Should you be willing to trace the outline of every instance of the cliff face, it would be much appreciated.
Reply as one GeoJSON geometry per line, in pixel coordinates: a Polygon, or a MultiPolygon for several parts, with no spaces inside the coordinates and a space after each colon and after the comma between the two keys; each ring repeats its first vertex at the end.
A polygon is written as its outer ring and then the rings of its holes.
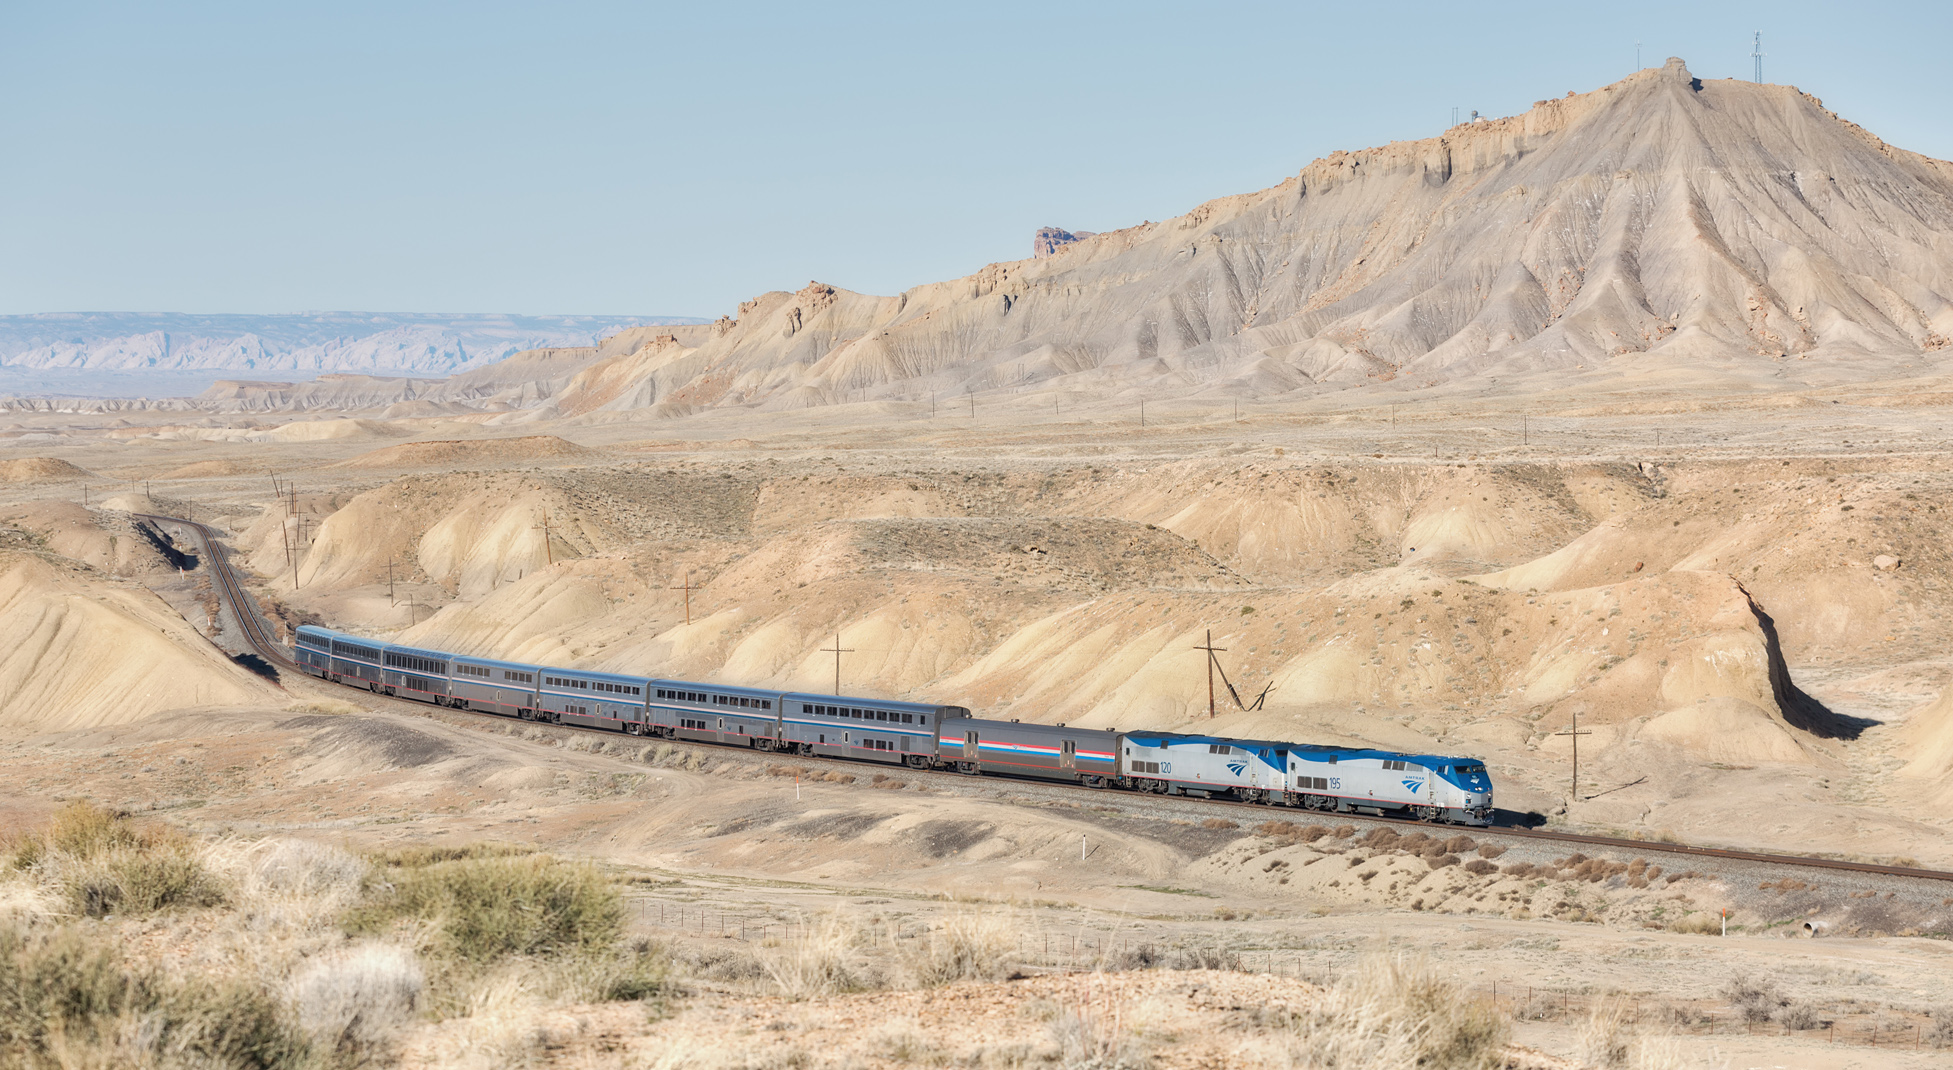
{"type": "Polygon", "coordinates": [[[1868,375],[1941,351],[1953,329],[1953,165],[1889,147],[1791,87],[1695,80],[1678,59],[1594,92],[1540,102],[1521,116],[1460,125],[1439,137],[1326,156],[1274,188],[1208,202],[1181,217],[1049,246],[1048,254],[883,298],[813,284],[796,293],[772,292],[639,368],[630,384],[611,376],[596,407],[788,406],[1047,384],[1106,393],[1133,386],[1265,395],[1387,381],[1427,385],[1572,368],[1799,381],[1868,375]]]}

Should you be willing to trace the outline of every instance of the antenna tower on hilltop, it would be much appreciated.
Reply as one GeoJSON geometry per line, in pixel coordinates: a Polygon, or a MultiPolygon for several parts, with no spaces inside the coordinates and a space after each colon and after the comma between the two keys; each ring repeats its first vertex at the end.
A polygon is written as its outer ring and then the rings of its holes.
{"type": "Polygon", "coordinates": [[[1760,84],[1763,80],[1763,59],[1766,54],[1761,51],[1761,36],[1760,31],[1755,31],[1753,38],[1753,46],[1752,57],[1754,64],[1754,81],[1760,84]]]}

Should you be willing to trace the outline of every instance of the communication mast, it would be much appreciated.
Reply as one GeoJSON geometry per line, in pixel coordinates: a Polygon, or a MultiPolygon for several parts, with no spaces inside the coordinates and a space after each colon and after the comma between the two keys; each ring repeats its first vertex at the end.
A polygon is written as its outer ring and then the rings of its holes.
{"type": "Polygon", "coordinates": [[[1754,81],[1760,84],[1763,80],[1763,59],[1766,54],[1761,51],[1761,36],[1760,31],[1755,31],[1753,38],[1753,46],[1752,57],[1754,64],[1754,81]]]}

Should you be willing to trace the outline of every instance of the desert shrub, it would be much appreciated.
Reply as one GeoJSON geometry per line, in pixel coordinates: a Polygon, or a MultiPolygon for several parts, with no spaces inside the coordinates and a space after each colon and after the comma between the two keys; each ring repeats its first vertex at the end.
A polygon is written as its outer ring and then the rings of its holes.
{"type": "Polygon", "coordinates": [[[457,961],[484,967],[511,956],[606,953],[621,934],[624,910],[619,890],[595,866],[538,855],[476,855],[395,869],[367,900],[349,911],[343,924],[354,935],[380,934],[403,922],[423,922],[435,928],[439,952],[457,961]]]}
{"type": "Polygon", "coordinates": [[[1475,851],[1479,846],[1478,842],[1469,836],[1460,834],[1452,837],[1443,843],[1444,853],[1463,855],[1475,851]]]}
{"type": "Polygon", "coordinates": [[[1498,867],[1492,863],[1482,858],[1474,858],[1462,864],[1465,871],[1477,876],[1486,876],[1498,872],[1498,867]]]}
{"type": "Polygon", "coordinates": [[[1769,979],[1755,980],[1744,974],[1735,974],[1725,986],[1722,994],[1731,1004],[1733,1009],[1748,1023],[1756,1024],[1771,1020],[1780,1001],[1775,984],[1769,979]]]}
{"type": "Polygon", "coordinates": [[[179,983],[151,970],[126,964],[105,935],[72,927],[38,933],[16,926],[0,930],[0,1065],[207,1067],[217,1070],[279,1070],[307,1063],[310,1047],[279,999],[252,985],[194,979],[179,983]]]}
{"type": "Polygon", "coordinates": [[[919,986],[932,987],[964,980],[999,980],[1013,972],[1016,946],[1016,927],[1008,916],[995,912],[967,912],[948,915],[938,927],[909,946],[905,964],[908,973],[919,986]]]}
{"type": "Polygon", "coordinates": [[[759,962],[783,996],[800,999],[862,988],[862,979],[854,964],[854,952],[863,935],[853,922],[837,913],[823,916],[818,922],[783,940],[778,947],[762,950],[759,962]]]}
{"type": "Polygon", "coordinates": [[[1238,828],[1239,824],[1234,821],[1222,818],[1215,817],[1202,820],[1201,828],[1212,830],[1221,830],[1238,828]]]}
{"type": "Polygon", "coordinates": [[[300,1024],[321,1048],[356,1064],[379,1058],[389,1047],[399,1029],[410,1021],[420,1001],[424,985],[424,976],[412,953],[402,948],[366,943],[314,960],[293,979],[289,993],[300,1024]]]}
{"type": "Polygon", "coordinates": [[[1241,970],[1243,966],[1239,954],[1222,949],[1206,947],[1195,947],[1176,950],[1170,967],[1177,970],[1241,970]]]}
{"type": "Polygon", "coordinates": [[[690,975],[706,980],[718,982],[739,982],[769,977],[769,973],[756,955],[740,949],[721,949],[707,948],[689,953],[682,965],[690,975]]]}
{"type": "Polygon", "coordinates": [[[102,917],[113,914],[147,914],[174,907],[198,907],[212,905],[223,900],[221,886],[186,844],[166,844],[143,848],[115,848],[83,860],[50,858],[50,869],[72,912],[89,917],[102,917]]]}
{"type": "Polygon", "coordinates": [[[1443,978],[1423,960],[1382,953],[1369,958],[1329,990],[1315,1008],[1297,1018],[1292,1053],[1295,1067],[1319,1068],[1378,1067],[1420,1067],[1453,1070],[1495,1070],[1503,1065],[1507,1025],[1497,1013],[1478,1001],[1466,1000],[1456,983],[1443,978]]]}
{"type": "Polygon", "coordinates": [[[1424,856],[1428,868],[1434,870],[1459,864],[1460,860],[1457,855],[1449,854],[1434,856],[1424,856]]]}
{"type": "Polygon", "coordinates": [[[1341,825],[1332,830],[1331,835],[1337,839],[1346,839],[1352,837],[1355,832],[1354,826],[1346,825],[1341,825]]]}
{"type": "Polygon", "coordinates": [[[658,1001],[674,991],[674,966],[667,947],[656,941],[641,939],[615,945],[605,953],[580,956],[559,967],[558,981],[564,997],[579,1002],[658,1001]]]}
{"type": "Polygon", "coordinates": [[[1923,1040],[1937,1048],[1953,1046],[1953,1005],[1932,1011],[1932,1024],[1924,1030],[1923,1040]]]}
{"type": "Polygon", "coordinates": [[[1780,1023],[1790,1030],[1806,1030],[1816,1028],[1821,1022],[1816,1006],[1808,1002],[1798,1002],[1783,1006],[1777,1016],[1780,1023]]]}
{"type": "Polygon", "coordinates": [[[1166,958],[1159,948],[1151,944],[1142,944],[1135,947],[1127,947],[1116,952],[1107,965],[1108,969],[1118,971],[1151,969],[1159,967],[1165,962],[1166,958]]]}
{"type": "Polygon", "coordinates": [[[62,808],[42,832],[17,837],[12,848],[15,868],[31,868],[58,891],[71,913],[95,918],[115,914],[146,914],[169,908],[207,906],[223,900],[222,885],[205,865],[191,841],[168,826],[139,826],[125,817],[81,801],[62,808]]]}
{"type": "Polygon", "coordinates": [[[1496,858],[1506,852],[1507,848],[1499,844],[1488,842],[1482,842],[1477,848],[1477,853],[1482,857],[1488,859],[1496,858]]]}

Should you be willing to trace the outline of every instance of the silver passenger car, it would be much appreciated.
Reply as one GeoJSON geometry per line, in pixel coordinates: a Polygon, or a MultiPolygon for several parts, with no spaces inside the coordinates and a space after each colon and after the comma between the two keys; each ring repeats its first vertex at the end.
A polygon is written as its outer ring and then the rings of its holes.
{"type": "Polygon", "coordinates": [[[789,692],[779,696],[781,713],[779,741],[783,748],[802,753],[904,764],[920,769],[933,764],[937,757],[937,733],[943,726],[969,717],[969,710],[961,707],[789,692]]]}
{"type": "Polygon", "coordinates": [[[652,679],[647,681],[648,720],[656,734],[690,740],[755,747],[764,750],[773,750],[779,737],[779,719],[781,692],[687,681],[652,679]]]}
{"type": "Polygon", "coordinates": [[[536,708],[539,715],[558,723],[622,730],[627,726],[645,724],[646,697],[651,681],[647,678],[601,672],[546,667],[538,670],[536,708]]]}
{"type": "Polygon", "coordinates": [[[537,706],[537,690],[543,668],[536,665],[457,655],[450,660],[450,703],[459,707],[532,720],[537,706]]]}

